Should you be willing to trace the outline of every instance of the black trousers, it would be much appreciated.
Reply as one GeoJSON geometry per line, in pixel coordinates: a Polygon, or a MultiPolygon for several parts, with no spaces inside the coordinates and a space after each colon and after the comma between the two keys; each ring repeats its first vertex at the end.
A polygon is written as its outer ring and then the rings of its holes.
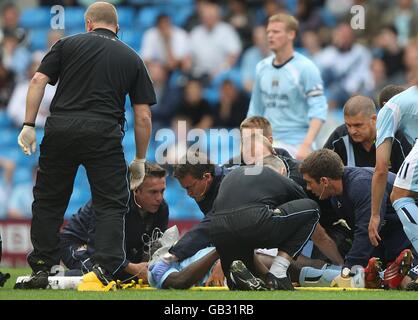
{"type": "Polygon", "coordinates": [[[60,258],[63,263],[68,269],[73,270],[79,270],[83,274],[91,271],[93,267],[91,256],[87,249],[87,244],[83,243],[78,239],[67,236],[63,237],[61,234],[60,239],[60,258]]]}
{"type": "Polygon", "coordinates": [[[33,190],[34,200],[32,207],[33,217],[31,231],[31,238],[34,249],[28,256],[28,262],[34,271],[46,270],[60,263],[59,240],[59,232],[68,203],[72,193],[74,181],[79,165],[84,165],[91,189],[93,205],[96,217],[96,225],[94,242],[96,251],[92,258],[94,263],[99,264],[109,272],[114,273],[118,271],[126,258],[124,247],[124,217],[128,210],[129,190],[127,175],[127,168],[121,143],[122,137],[121,127],[116,120],[104,119],[91,119],[69,118],[61,116],[52,116],[47,119],[44,137],[40,146],[39,168],[35,186],[33,190]]]}
{"type": "Polygon", "coordinates": [[[284,251],[291,256],[295,257],[300,254],[304,246],[310,238],[319,219],[319,208],[315,201],[308,199],[301,199],[292,201],[278,207],[277,210],[271,210],[266,206],[258,206],[246,207],[226,212],[216,212],[211,221],[211,236],[220,257],[223,270],[226,277],[229,281],[229,271],[231,263],[235,260],[242,260],[253,273],[257,273],[254,267],[254,249],[259,248],[276,248],[280,251],[284,251]]]}
{"type": "MultiPolygon", "coordinates": [[[[69,269],[66,273],[70,273],[72,275],[80,275],[85,274],[93,270],[93,262],[92,257],[94,254],[94,249],[93,249],[75,237],[67,235],[60,234],[60,256],[61,260],[65,266],[69,269]]],[[[120,269],[118,272],[114,274],[114,279],[125,281],[125,280],[138,279],[120,269]]]]}

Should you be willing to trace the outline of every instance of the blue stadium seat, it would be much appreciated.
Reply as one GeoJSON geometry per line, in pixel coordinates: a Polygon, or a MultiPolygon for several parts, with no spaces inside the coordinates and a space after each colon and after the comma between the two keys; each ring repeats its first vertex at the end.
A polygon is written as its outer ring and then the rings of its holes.
{"type": "MultiPolygon", "coordinates": [[[[135,157],[136,153],[135,148],[129,147],[124,147],[125,161],[129,164],[135,157]]],[[[131,133],[132,135],[134,134],[132,133],[131,133]]]]}
{"type": "Polygon", "coordinates": [[[47,48],[48,32],[49,34],[50,29],[32,29],[29,34],[30,44],[30,49],[31,51],[42,50],[46,50],[47,48]]]}
{"type": "Polygon", "coordinates": [[[218,88],[212,87],[208,87],[210,88],[205,88],[203,91],[203,96],[212,106],[217,104],[219,101],[219,92],[218,88]]]}
{"type": "Polygon", "coordinates": [[[65,217],[68,218],[72,215],[91,198],[91,194],[89,185],[86,173],[84,167],[80,166],[77,173],[74,183],[73,191],[71,197],[70,202],[65,214],[65,217]]]}
{"type": "Polygon", "coordinates": [[[125,136],[123,140],[123,146],[127,149],[135,148],[135,137],[133,133],[133,129],[132,131],[128,131],[133,134],[125,134],[125,136]]]}
{"type": "Polygon", "coordinates": [[[177,179],[176,179],[168,175],[167,180],[167,188],[164,197],[166,201],[169,206],[170,214],[170,220],[184,220],[197,219],[199,220],[203,218],[203,215],[200,210],[195,201],[187,195],[186,191],[182,188],[177,179]]]}
{"type": "Polygon", "coordinates": [[[130,101],[129,96],[127,96],[125,104],[125,117],[126,121],[125,125],[125,129],[133,128],[134,121],[133,114],[133,109],[130,101]]]}
{"type": "Polygon", "coordinates": [[[71,199],[68,206],[64,216],[65,219],[70,219],[78,210],[84,203],[78,202],[71,199]]]}
{"type": "Polygon", "coordinates": [[[290,14],[294,15],[296,14],[297,4],[297,0],[285,0],[285,6],[287,10],[288,10],[290,14]]]}
{"type": "Polygon", "coordinates": [[[0,157],[4,157],[13,161],[18,162],[19,159],[25,157],[27,158],[20,149],[21,148],[15,147],[10,147],[2,146],[0,149],[0,157]]]}
{"type": "Polygon", "coordinates": [[[190,16],[192,16],[195,10],[194,6],[183,6],[179,7],[173,7],[172,6],[173,10],[170,10],[170,16],[172,21],[176,26],[183,27],[186,23],[190,16]]]}
{"type": "Polygon", "coordinates": [[[325,7],[321,7],[320,11],[320,15],[326,26],[331,28],[336,26],[337,25],[337,21],[336,17],[332,14],[332,12],[325,7]]]}
{"type": "Polygon", "coordinates": [[[1,144],[3,146],[15,148],[17,147],[17,138],[20,132],[20,130],[16,128],[12,127],[7,127],[0,130],[1,138],[2,141],[1,144]]]}
{"type": "Polygon", "coordinates": [[[117,8],[118,16],[118,21],[119,25],[122,29],[123,31],[123,28],[129,28],[133,27],[134,23],[135,13],[135,9],[131,7],[119,7],[117,8]]]}
{"type": "Polygon", "coordinates": [[[13,181],[15,185],[18,184],[22,183],[31,182],[32,180],[32,168],[30,167],[18,167],[15,171],[13,177],[13,181]]]}
{"type": "Polygon", "coordinates": [[[30,156],[25,155],[19,147],[14,148],[13,155],[14,153],[14,158],[13,158],[16,163],[17,167],[24,166],[30,168],[31,168],[38,162],[39,156],[39,143],[38,141],[37,149],[35,153],[30,156]]]}
{"type": "Polygon", "coordinates": [[[38,145],[39,145],[39,142],[40,144],[42,140],[44,135],[44,129],[42,128],[37,128],[36,131],[36,137],[38,145]]]}
{"type": "Polygon", "coordinates": [[[175,208],[176,212],[176,217],[172,219],[185,220],[200,220],[203,218],[203,214],[200,210],[195,201],[186,195],[182,196],[184,197],[178,204],[175,208]]]}
{"type": "Polygon", "coordinates": [[[75,184],[86,184],[88,187],[87,183],[88,183],[87,177],[87,173],[84,167],[85,166],[79,166],[77,173],[76,179],[75,180],[75,184]]]}
{"type": "Polygon", "coordinates": [[[233,68],[233,69],[223,72],[219,74],[212,80],[212,84],[215,88],[219,88],[222,84],[223,81],[227,80],[227,79],[232,81],[238,88],[242,88],[242,83],[241,72],[239,68],[233,68]]]}
{"type": "Polygon", "coordinates": [[[152,3],[152,0],[127,0],[127,3],[134,6],[142,6],[147,5],[152,3]]]}
{"type": "Polygon", "coordinates": [[[156,150],[156,143],[154,141],[150,141],[147,152],[146,157],[147,160],[153,162],[157,161],[156,160],[155,154],[156,150]]]}
{"type": "Polygon", "coordinates": [[[7,114],[7,111],[5,109],[1,109],[3,110],[0,110],[0,131],[1,129],[2,128],[7,127],[12,125],[12,121],[11,120],[7,114]]]}
{"type": "Polygon", "coordinates": [[[83,33],[87,31],[84,29],[86,28],[78,26],[80,27],[73,28],[69,28],[65,30],[65,35],[68,36],[74,35],[79,33],[83,33]]]}
{"type": "Polygon", "coordinates": [[[51,18],[50,7],[38,7],[36,8],[31,8],[25,9],[22,13],[20,17],[20,26],[26,29],[39,28],[46,28],[50,27],[50,22],[51,18]]]}
{"type": "Polygon", "coordinates": [[[222,136],[212,134],[208,140],[208,147],[207,151],[210,157],[210,159],[213,163],[220,164],[226,163],[229,160],[240,153],[240,139],[238,130],[235,135],[231,135],[231,131],[225,131],[226,136],[222,136]]]}
{"type": "Polygon", "coordinates": [[[151,27],[155,25],[157,18],[160,14],[164,12],[160,7],[154,6],[152,7],[145,7],[140,10],[137,16],[136,21],[136,27],[142,32],[151,27]]]}
{"type": "Polygon", "coordinates": [[[216,76],[212,81],[211,86],[203,90],[203,95],[206,100],[213,106],[219,102],[219,91],[220,87],[225,80],[230,80],[234,83],[237,88],[242,89],[241,74],[239,68],[235,68],[228,71],[222,73],[216,76]]]}
{"type": "Polygon", "coordinates": [[[195,2],[195,0],[165,0],[166,3],[167,1],[170,5],[183,6],[187,6],[191,7],[194,6],[195,2]]]}
{"type": "Polygon", "coordinates": [[[143,33],[139,31],[132,29],[128,29],[124,30],[122,29],[118,34],[119,39],[125,43],[129,46],[134,50],[138,52],[139,51],[141,40],[142,42],[142,37],[143,33]]]}
{"type": "Polygon", "coordinates": [[[83,29],[85,25],[84,19],[84,15],[85,9],[80,7],[69,7],[65,9],[65,28],[68,29],[83,29]]]}

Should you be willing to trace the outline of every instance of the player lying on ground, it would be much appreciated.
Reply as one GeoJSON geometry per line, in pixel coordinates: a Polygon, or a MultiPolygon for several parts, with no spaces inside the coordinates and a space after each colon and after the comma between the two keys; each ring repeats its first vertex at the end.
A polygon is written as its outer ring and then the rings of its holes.
{"type": "Polygon", "coordinates": [[[193,286],[224,286],[224,275],[220,266],[219,257],[214,247],[209,247],[200,250],[191,257],[179,262],[175,262],[167,263],[161,260],[155,262],[150,264],[148,274],[148,281],[150,285],[159,289],[187,289],[193,286]]]}
{"type": "Polygon", "coordinates": [[[351,268],[351,272],[343,276],[341,273],[342,267],[330,265],[324,265],[323,269],[318,269],[310,267],[306,267],[302,268],[299,278],[299,284],[303,287],[326,287],[330,286],[345,287],[363,287],[371,289],[393,289],[413,291],[417,291],[418,287],[416,280],[418,277],[418,268],[415,264],[414,257],[410,249],[404,249],[395,260],[387,264],[387,268],[382,271],[382,261],[377,257],[370,258],[367,266],[364,270],[364,277],[358,281],[354,281],[358,274],[358,267],[356,272],[351,268]]]}

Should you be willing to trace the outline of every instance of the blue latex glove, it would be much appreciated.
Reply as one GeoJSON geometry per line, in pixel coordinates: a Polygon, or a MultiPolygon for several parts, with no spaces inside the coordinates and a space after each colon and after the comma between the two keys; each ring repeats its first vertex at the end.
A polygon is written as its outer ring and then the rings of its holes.
{"type": "Polygon", "coordinates": [[[163,261],[159,261],[149,267],[149,271],[151,275],[152,279],[150,283],[153,283],[158,284],[165,273],[170,269],[170,265],[168,264],[163,261]]]}

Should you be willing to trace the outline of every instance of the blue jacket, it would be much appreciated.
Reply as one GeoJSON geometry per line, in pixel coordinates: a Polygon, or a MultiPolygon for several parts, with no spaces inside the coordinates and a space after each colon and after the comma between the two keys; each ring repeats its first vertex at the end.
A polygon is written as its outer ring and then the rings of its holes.
{"type": "MultiPolygon", "coordinates": [[[[167,229],[169,213],[168,207],[164,200],[157,212],[153,214],[148,213],[140,214],[139,209],[133,200],[133,194],[131,193],[128,212],[125,217],[125,247],[127,260],[123,268],[127,266],[129,262],[137,263],[142,262],[144,258],[144,249],[146,249],[146,244],[143,243],[142,235],[146,234],[151,238],[152,232],[155,228],[159,228],[163,232],[167,229]]],[[[94,252],[95,214],[91,200],[78,210],[71,218],[69,222],[63,229],[60,236],[63,239],[71,239],[80,244],[87,244],[87,253],[91,256],[94,252]]]]}
{"type": "Polygon", "coordinates": [[[233,167],[230,168],[215,166],[215,172],[212,184],[206,193],[205,198],[197,203],[199,207],[205,216],[202,221],[192,227],[188,232],[184,234],[174,246],[170,248],[169,252],[173,254],[181,261],[193,255],[200,250],[211,245],[211,241],[209,229],[210,213],[218,193],[221,182],[228,173],[233,170],[233,167]]]}
{"type": "MultiPolygon", "coordinates": [[[[350,267],[354,265],[359,265],[366,266],[375,249],[370,242],[368,234],[368,227],[371,214],[371,187],[374,168],[345,167],[342,180],[343,184],[343,194],[340,196],[335,196],[331,198],[331,202],[336,215],[336,220],[343,218],[351,229],[352,240],[352,246],[345,258],[345,266],[350,267]]],[[[403,248],[396,248],[403,243],[407,244],[407,240],[398,217],[390,202],[390,196],[395,178],[395,174],[388,172],[388,179],[380,212],[381,224],[380,235],[382,239],[381,245],[385,245],[386,251],[389,247],[392,251],[399,253],[403,248]],[[396,241],[395,248],[393,239],[401,240],[401,242],[396,241]]],[[[394,254],[389,254],[391,259],[394,254]]]]}

